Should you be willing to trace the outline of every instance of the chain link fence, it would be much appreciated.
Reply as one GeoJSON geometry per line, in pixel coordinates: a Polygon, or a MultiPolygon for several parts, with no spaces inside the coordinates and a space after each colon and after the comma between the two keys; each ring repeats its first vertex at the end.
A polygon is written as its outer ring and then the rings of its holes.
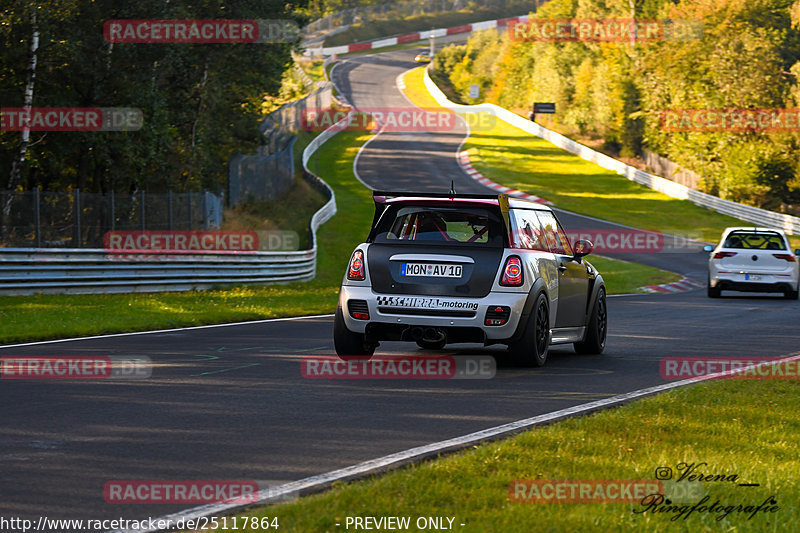
{"type": "Polygon", "coordinates": [[[334,85],[323,81],[317,90],[302,99],[285,104],[264,118],[259,128],[264,138],[264,145],[260,146],[258,154],[254,155],[235,154],[229,161],[228,199],[231,207],[242,203],[274,200],[288,191],[295,176],[293,146],[297,138],[293,133],[303,129],[303,117],[307,110],[316,110],[329,108],[334,100],[332,90],[334,85]]]}
{"type": "Polygon", "coordinates": [[[105,232],[116,230],[179,230],[218,229],[222,222],[223,198],[209,192],[166,193],[158,194],[140,192],[126,195],[118,194],[83,193],[77,189],[71,192],[46,192],[36,189],[32,191],[0,191],[0,247],[13,248],[102,248],[105,232]]]}

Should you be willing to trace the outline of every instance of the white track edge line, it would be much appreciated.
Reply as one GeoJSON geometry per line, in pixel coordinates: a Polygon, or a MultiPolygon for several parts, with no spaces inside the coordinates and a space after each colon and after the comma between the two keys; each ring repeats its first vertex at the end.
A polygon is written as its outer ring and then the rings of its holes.
{"type": "Polygon", "coordinates": [[[291,321],[315,318],[325,318],[334,316],[334,314],[318,314],[293,317],[286,317],[236,322],[183,327],[158,330],[152,330],[100,335],[91,336],[49,340],[5,345],[0,345],[0,349],[14,348],[56,343],[97,339],[110,338],[126,336],[156,334],[183,331],[233,326],[250,325],[284,321],[291,321]]]}

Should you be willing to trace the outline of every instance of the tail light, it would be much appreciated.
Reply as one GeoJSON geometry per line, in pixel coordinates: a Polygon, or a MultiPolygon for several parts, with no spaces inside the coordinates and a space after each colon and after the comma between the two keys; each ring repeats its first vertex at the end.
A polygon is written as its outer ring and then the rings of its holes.
{"type": "Polygon", "coordinates": [[[520,258],[516,256],[510,256],[506,261],[503,270],[503,274],[500,283],[503,286],[521,286],[523,283],[523,272],[520,258]]]}
{"type": "Polygon", "coordinates": [[[790,262],[795,262],[796,260],[794,255],[788,254],[772,254],[775,258],[784,260],[790,262]]]}
{"type": "Polygon", "coordinates": [[[713,257],[716,259],[728,257],[732,257],[738,254],[735,252],[726,252],[720,251],[715,253],[713,257]]]}
{"type": "Polygon", "coordinates": [[[349,265],[347,277],[349,280],[360,281],[365,281],[365,273],[363,253],[361,250],[356,250],[352,256],[349,265]]]}

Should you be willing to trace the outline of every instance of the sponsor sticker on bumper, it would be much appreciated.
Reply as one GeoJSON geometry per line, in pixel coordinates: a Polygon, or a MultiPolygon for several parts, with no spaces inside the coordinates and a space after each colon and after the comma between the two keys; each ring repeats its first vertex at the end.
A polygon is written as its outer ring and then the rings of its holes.
{"type": "Polygon", "coordinates": [[[478,308],[478,302],[442,299],[443,298],[412,297],[378,296],[377,301],[379,306],[416,308],[431,309],[458,309],[476,311],[478,308]]]}

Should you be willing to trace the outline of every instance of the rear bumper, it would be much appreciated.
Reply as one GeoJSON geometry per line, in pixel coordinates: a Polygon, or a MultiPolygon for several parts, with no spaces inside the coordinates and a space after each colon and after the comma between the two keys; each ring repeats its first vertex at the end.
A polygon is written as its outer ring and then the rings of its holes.
{"type": "Polygon", "coordinates": [[[727,290],[747,292],[782,292],[792,290],[797,290],[798,284],[798,274],[792,271],[777,273],[748,273],[718,272],[717,269],[711,268],[709,272],[709,283],[712,288],[718,288],[721,290],[727,290]],[[753,276],[758,276],[754,281],[753,276]]]}
{"type": "Polygon", "coordinates": [[[721,290],[726,290],[746,292],[783,292],[796,289],[796,285],[793,285],[787,282],[778,282],[772,283],[743,281],[717,280],[716,284],[712,282],[712,286],[721,290]]]}
{"type": "Polygon", "coordinates": [[[385,295],[375,293],[369,286],[341,286],[339,301],[347,328],[351,331],[366,334],[371,340],[395,340],[412,341],[411,328],[416,327],[441,329],[447,333],[448,343],[467,342],[495,343],[510,339],[515,335],[528,296],[528,292],[491,292],[483,298],[442,297],[421,295],[385,295]],[[484,323],[488,308],[502,306],[510,308],[508,320],[501,326],[488,326],[484,323]],[[360,320],[352,317],[348,309],[349,300],[361,300],[368,304],[369,320],[360,320]],[[402,305],[398,305],[398,300],[403,300],[402,305]]]}

